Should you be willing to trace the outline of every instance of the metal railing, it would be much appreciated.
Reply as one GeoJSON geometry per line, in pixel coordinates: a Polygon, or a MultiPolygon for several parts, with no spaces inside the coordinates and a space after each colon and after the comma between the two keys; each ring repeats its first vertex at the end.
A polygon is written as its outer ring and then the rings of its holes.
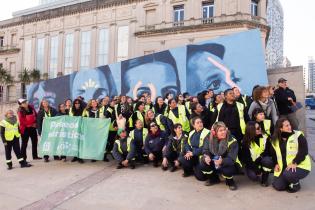
{"type": "Polygon", "coordinates": [[[20,50],[17,45],[9,45],[5,46],[0,46],[0,54],[1,52],[14,51],[19,51],[20,50]]]}

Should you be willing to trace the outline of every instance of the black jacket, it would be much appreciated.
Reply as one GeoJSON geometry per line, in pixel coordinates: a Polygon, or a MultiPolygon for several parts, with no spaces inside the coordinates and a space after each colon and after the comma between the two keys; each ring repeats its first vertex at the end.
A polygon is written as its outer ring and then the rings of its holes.
{"type": "Polygon", "coordinates": [[[155,136],[150,135],[150,132],[146,138],[145,143],[145,145],[144,147],[146,154],[150,155],[148,154],[156,152],[161,152],[167,141],[167,136],[165,132],[160,131],[159,135],[155,136]]]}
{"type": "Polygon", "coordinates": [[[294,105],[289,101],[288,100],[289,97],[291,97],[295,103],[296,101],[296,97],[294,91],[288,88],[284,89],[280,87],[279,88],[275,90],[274,95],[279,113],[281,115],[286,115],[294,112],[289,108],[291,107],[290,106],[294,105]]]}
{"type": "Polygon", "coordinates": [[[131,140],[130,145],[130,150],[128,153],[127,136],[126,138],[117,140],[120,142],[120,148],[122,152],[121,154],[119,151],[119,147],[116,141],[114,144],[114,146],[112,152],[112,153],[115,159],[120,163],[125,160],[132,160],[135,156],[135,146],[133,142],[133,140],[131,140]]]}
{"type": "Polygon", "coordinates": [[[167,145],[166,146],[166,150],[164,152],[163,156],[166,157],[170,157],[172,153],[176,152],[177,156],[182,155],[184,155],[184,146],[187,142],[187,136],[183,134],[182,135],[180,139],[176,139],[173,135],[169,136],[167,145]]]}
{"type": "Polygon", "coordinates": [[[57,116],[57,112],[56,109],[55,109],[52,107],[50,107],[50,109],[49,113],[46,113],[44,109],[40,109],[37,116],[37,126],[38,134],[41,135],[42,131],[42,127],[43,121],[45,117],[45,113],[48,117],[50,112],[50,117],[52,117],[57,116]]]}

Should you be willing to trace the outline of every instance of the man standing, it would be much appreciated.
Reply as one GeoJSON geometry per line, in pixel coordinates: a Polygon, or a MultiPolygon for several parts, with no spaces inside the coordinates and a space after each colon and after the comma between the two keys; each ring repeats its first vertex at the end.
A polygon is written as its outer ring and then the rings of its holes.
{"type": "Polygon", "coordinates": [[[295,106],[296,102],[296,97],[294,91],[287,87],[287,80],[283,78],[278,79],[278,84],[279,88],[275,90],[274,94],[277,105],[279,111],[280,117],[285,117],[289,119],[294,130],[297,130],[299,125],[295,112],[292,110],[292,106],[295,106]]]}

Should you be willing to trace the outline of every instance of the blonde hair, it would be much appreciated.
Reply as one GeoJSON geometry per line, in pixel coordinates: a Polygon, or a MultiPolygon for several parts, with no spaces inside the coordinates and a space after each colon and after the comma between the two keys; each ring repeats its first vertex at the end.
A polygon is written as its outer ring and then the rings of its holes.
{"type": "Polygon", "coordinates": [[[9,113],[10,112],[12,112],[14,116],[14,111],[10,109],[11,110],[8,110],[6,111],[4,116],[5,116],[6,118],[9,113]]]}
{"type": "Polygon", "coordinates": [[[227,128],[227,127],[224,122],[220,121],[216,122],[215,122],[212,127],[212,129],[216,132],[217,132],[219,128],[224,127],[226,130],[227,128]]]}

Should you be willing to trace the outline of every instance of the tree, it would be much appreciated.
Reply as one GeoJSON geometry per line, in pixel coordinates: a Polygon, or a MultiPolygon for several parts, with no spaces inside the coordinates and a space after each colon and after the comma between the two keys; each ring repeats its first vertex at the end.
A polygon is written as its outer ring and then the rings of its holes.
{"type": "Polygon", "coordinates": [[[39,82],[41,75],[39,70],[35,69],[33,69],[30,73],[31,82],[39,82]]]}
{"type": "Polygon", "coordinates": [[[1,86],[8,85],[12,84],[14,81],[14,80],[10,73],[9,73],[2,67],[0,67],[0,84],[1,86]]]}
{"type": "Polygon", "coordinates": [[[24,68],[22,72],[20,72],[19,76],[20,82],[26,85],[30,83],[32,80],[30,72],[27,68],[24,68]]]}

